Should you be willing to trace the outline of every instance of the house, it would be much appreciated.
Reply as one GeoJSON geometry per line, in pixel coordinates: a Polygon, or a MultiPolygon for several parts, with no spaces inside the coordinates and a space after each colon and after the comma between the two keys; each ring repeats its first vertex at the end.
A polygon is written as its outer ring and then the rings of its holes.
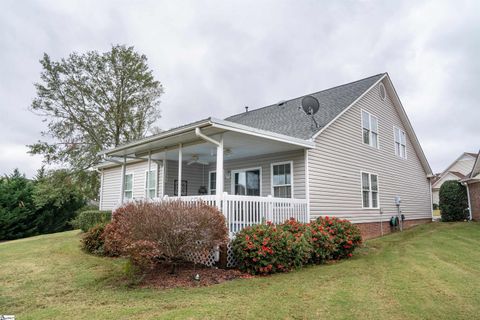
{"type": "Polygon", "coordinates": [[[468,202],[470,214],[470,219],[476,220],[480,220],[480,150],[477,155],[472,169],[470,173],[463,179],[461,181],[465,186],[466,184],[468,198],[468,202]]]}
{"type": "Polygon", "coordinates": [[[477,155],[474,153],[465,152],[461,155],[441,173],[436,176],[432,182],[432,186],[433,204],[439,205],[439,191],[442,184],[446,181],[454,180],[455,181],[459,181],[466,178],[471,172],[477,155]]]}
{"type": "Polygon", "coordinates": [[[305,221],[326,215],[347,219],[358,225],[366,238],[389,232],[389,219],[397,214],[396,198],[401,199],[400,209],[406,219],[404,227],[431,221],[432,215],[430,180],[433,174],[410,122],[388,74],[384,73],[315,93],[310,95],[318,100],[320,107],[318,112],[312,116],[305,113],[300,106],[303,96],[253,110],[248,110],[225,119],[207,118],[102,152],[106,160],[98,168],[101,173],[100,208],[104,210],[113,209],[125,201],[148,198],[154,201],[168,201],[179,198],[188,202],[203,201],[218,206],[225,216],[232,234],[245,226],[269,221],[282,222],[290,217],[305,221]]]}

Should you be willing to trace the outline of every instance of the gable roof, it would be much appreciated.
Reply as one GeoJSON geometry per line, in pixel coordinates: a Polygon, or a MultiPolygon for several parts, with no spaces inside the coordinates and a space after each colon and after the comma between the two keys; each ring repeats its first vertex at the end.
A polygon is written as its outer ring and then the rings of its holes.
{"type": "Polygon", "coordinates": [[[477,155],[476,154],[476,159],[472,170],[470,174],[468,176],[470,179],[474,178],[478,175],[480,174],[480,149],[477,155]]]}
{"type": "Polygon", "coordinates": [[[314,135],[331,122],[384,76],[385,72],[360,80],[328,89],[311,94],[310,95],[318,99],[320,105],[320,109],[314,116],[315,121],[319,124],[317,128],[309,115],[308,117],[301,109],[301,101],[304,96],[299,97],[275,104],[234,115],[227,118],[225,120],[255,128],[278,133],[302,139],[311,139],[314,135]]]}

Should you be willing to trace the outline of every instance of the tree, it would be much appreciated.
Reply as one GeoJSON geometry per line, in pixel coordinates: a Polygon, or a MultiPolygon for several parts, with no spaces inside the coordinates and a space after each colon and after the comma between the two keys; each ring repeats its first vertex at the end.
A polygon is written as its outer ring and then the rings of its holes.
{"type": "Polygon", "coordinates": [[[146,56],[135,52],[133,47],[115,45],[107,52],[101,54],[95,51],[91,51],[84,54],[73,53],[66,59],[54,62],[46,52],[40,62],[42,66],[41,83],[35,83],[37,95],[31,106],[32,111],[43,117],[48,129],[41,135],[49,141],[40,141],[29,146],[29,153],[43,155],[45,163],[65,163],[78,172],[91,168],[101,160],[98,152],[104,149],[115,147],[121,144],[144,137],[153,124],[160,116],[159,99],[163,91],[162,84],[154,79],[152,71],[148,66],[146,56]]]}
{"type": "Polygon", "coordinates": [[[35,180],[29,180],[16,169],[13,174],[0,178],[0,240],[16,239],[46,233],[57,232],[72,229],[69,221],[73,219],[77,210],[86,204],[80,186],[70,174],[68,170],[54,170],[46,172],[41,168],[35,180]]]}
{"type": "Polygon", "coordinates": [[[40,234],[47,233],[58,232],[71,229],[69,222],[75,217],[76,211],[85,205],[85,199],[83,194],[82,185],[76,182],[76,176],[72,176],[68,170],[52,170],[44,174],[39,180],[35,181],[35,185],[32,196],[37,212],[35,224],[40,234]]]}
{"type": "Polygon", "coordinates": [[[33,182],[29,180],[16,169],[15,169],[12,175],[0,177],[0,240],[7,240],[30,236],[38,233],[37,225],[31,222],[35,220],[35,207],[32,195],[34,186],[33,182]]]}
{"type": "Polygon", "coordinates": [[[460,183],[456,181],[447,181],[442,184],[439,193],[439,198],[442,221],[460,221],[464,220],[468,218],[468,199],[466,187],[460,183]]]}

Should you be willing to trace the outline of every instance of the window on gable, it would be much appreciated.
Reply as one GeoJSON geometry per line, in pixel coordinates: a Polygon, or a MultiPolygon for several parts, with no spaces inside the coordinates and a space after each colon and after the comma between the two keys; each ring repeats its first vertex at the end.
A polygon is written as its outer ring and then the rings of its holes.
{"type": "Polygon", "coordinates": [[[126,174],[124,178],[124,199],[128,200],[133,198],[133,174],[126,174]]]}
{"type": "Polygon", "coordinates": [[[378,180],[378,175],[362,172],[362,208],[378,208],[379,206],[378,180]]]}
{"type": "Polygon", "coordinates": [[[375,148],[378,148],[378,118],[365,111],[362,111],[362,120],[363,140],[364,144],[370,145],[371,146],[375,148]]]}
{"type": "Polygon", "coordinates": [[[395,150],[395,154],[400,157],[404,159],[406,159],[407,155],[406,154],[406,135],[404,131],[396,127],[394,129],[395,150]]]}
{"type": "Polygon", "coordinates": [[[149,175],[147,170],[146,172],[145,181],[145,193],[147,198],[155,198],[157,195],[157,179],[156,170],[151,170],[149,175]]]}
{"type": "Polygon", "coordinates": [[[216,172],[214,171],[210,172],[209,173],[209,194],[214,195],[216,194],[216,172]]]}
{"type": "Polygon", "coordinates": [[[292,176],[291,174],[292,170],[291,166],[291,162],[286,163],[276,164],[272,164],[272,183],[273,193],[274,197],[287,198],[292,198],[292,176]]]}

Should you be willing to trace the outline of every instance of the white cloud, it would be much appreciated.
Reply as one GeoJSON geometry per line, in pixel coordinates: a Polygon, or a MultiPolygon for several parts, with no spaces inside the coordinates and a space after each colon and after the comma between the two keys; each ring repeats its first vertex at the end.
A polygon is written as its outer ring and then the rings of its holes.
{"type": "MultiPolygon", "coordinates": [[[[163,118],[158,122],[164,129],[208,116],[224,117],[243,110],[244,105],[254,108],[386,71],[390,73],[434,171],[440,171],[463,151],[475,151],[480,147],[478,123],[480,116],[478,84],[480,80],[480,28],[476,14],[480,9],[479,1],[415,1],[397,2],[375,1],[316,2],[308,1],[101,1],[7,1],[0,13],[0,41],[8,44],[0,53],[0,133],[9,144],[0,143],[1,149],[24,145],[36,141],[43,126],[38,118],[27,110],[34,95],[33,82],[38,81],[40,69],[38,61],[44,51],[56,58],[64,57],[72,51],[107,50],[111,44],[122,43],[135,46],[138,51],[146,54],[157,78],[164,84],[166,91],[161,104],[163,118]]],[[[17,157],[26,164],[31,157],[18,151],[17,157]]],[[[9,166],[3,157],[0,161],[0,170],[9,166]]]]}

